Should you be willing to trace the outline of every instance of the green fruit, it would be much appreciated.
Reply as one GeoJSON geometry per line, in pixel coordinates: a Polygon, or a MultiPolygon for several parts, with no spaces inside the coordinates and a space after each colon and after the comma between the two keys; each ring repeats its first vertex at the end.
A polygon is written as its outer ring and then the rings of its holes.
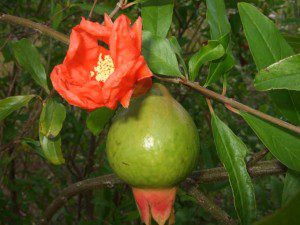
{"type": "Polygon", "coordinates": [[[110,165],[118,176],[131,186],[142,188],[160,188],[176,186],[180,182],[185,179],[194,168],[198,159],[199,149],[199,140],[196,127],[192,119],[185,109],[172,97],[164,86],[160,84],[154,84],[150,92],[131,103],[130,108],[122,110],[115,119],[109,131],[107,141],[107,154],[110,165]]]}

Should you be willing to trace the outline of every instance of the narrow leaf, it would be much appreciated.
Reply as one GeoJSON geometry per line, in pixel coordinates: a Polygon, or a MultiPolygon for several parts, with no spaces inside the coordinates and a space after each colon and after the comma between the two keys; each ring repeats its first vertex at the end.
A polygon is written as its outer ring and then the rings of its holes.
{"type": "Polygon", "coordinates": [[[224,35],[229,33],[231,29],[230,24],[227,17],[224,0],[206,0],[207,8],[207,20],[210,26],[211,38],[216,40],[220,38],[224,35]]]}
{"type": "Polygon", "coordinates": [[[222,163],[225,167],[227,172],[228,172],[230,184],[233,192],[234,198],[235,208],[242,223],[243,224],[251,224],[252,219],[255,218],[256,211],[255,200],[255,196],[253,186],[249,175],[246,168],[245,159],[247,151],[246,145],[232,132],[228,126],[224,123],[213,113],[211,122],[212,124],[213,134],[216,147],[219,157],[222,163]]]}
{"type": "Polygon", "coordinates": [[[244,112],[240,112],[241,115],[253,130],[263,143],[278,160],[291,169],[298,171],[300,171],[300,137],[293,133],[261,119],[252,115],[248,114],[244,112]]]}
{"type": "Polygon", "coordinates": [[[286,204],[294,198],[300,191],[300,173],[290,170],[287,171],[284,181],[284,185],[282,197],[282,205],[284,205],[286,204]]]}
{"type": "Polygon", "coordinates": [[[20,65],[22,67],[30,73],[32,77],[36,82],[39,85],[45,89],[47,93],[49,93],[49,89],[48,89],[46,73],[44,68],[41,62],[39,54],[35,46],[27,39],[23,39],[21,40],[13,43],[12,46],[13,52],[16,59],[20,65]]]}
{"type": "Polygon", "coordinates": [[[194,81],[198,75],[199,71],[199,70],[204,63],[215,60],[220,58],[224,55],[225,51],[222,45],[217,41],[209,41],[207,45],[201,48],[197,53],[193,55],[189,61],[189,70],[190,78],[193,82],[194,81]]]}
{"type": "MultiPolygon", "coordinates": [[[[269,66],[274,63],[295,53],[293,51],[274,24],[270,19],[265,16],[255,7],[250,4],[246,3],[239,3],[238,7],[246,37],[249,44],[250,50],[253,57],[256,65],[259,70],[269,66]]],[[[300,124],[300,104],[295,104],[300,97],[300,93],[296,94],[291,91],[287,90],[274,90],[270,92],[271,97],[279,111],[289,120],[294,123],[298,125],[300,124]]]]}
{"type": "Polygon", "coordinates": [[[169,39],[170,44],[173,50],[178,57],[179,60],[182,66],[183,70],[186,76],[188,73],[187,68],[184,60],[182,55],[182,51],[181,47],[178,42],[176,38],[177,37],[171,36],[169,39]]]}
{"type": "Polygon", "coordinates": [[[256,65],[258,69],[262,69],[276,62],[293,54],[293,50],[292,49],[281,35],[279,31],[271,20],[265,16],[255,7],[250,4],[246,3],[239,3],[238,7],[244,30],[250,49],[256,65]]]}
{"type": "Polygon", "coordinates": [[[173,0],[149,0],[142,4],[141,15],[142,15],[143,23],[143,29],[149,31],[154,35],[164,38],[166,37],[172,22],[173,10],[174,5],[173,0]]]}
{"type": "Polygon", "coordinates": [[[299,224],[300,218],[300,212],[299,214],[300,208],[300,191],[289,203],[282,208],[278,210],[272,215],[268,216],[257,222],[253,225],[295,225],[299,224]]]}
{"type": "Polygon", "coordinates": [[[114,115],[114,111],[104,107],[102,107],[90,113],[86,121],[87,127],[95,136],[100,134],[100,133],[108,122],[112,117],[114,115]]]}
{"type": "Polygon", "coordinates": [[[167,39],[152,35],[150,32],[144,31],[143,34],[143,54],[151,70],[155,73],[163,75],[179,76],[181,75],[175,53],[174,53],[169,42],[167,39]]]}
{"type": "Polygon", "coordinates": [[[181,46],[179,44],[176,37],[175,36],[171,36],[169,39],[169,41],[173,49],[176,54],[181,54],[182,52],[181,46]]]}
{"type": "Polygon", "coordinates": [[[290,35],[292,34],[283,34],[284,37],[288,44],[293,48],[294,52],[299,53],[300,53],[300,34],[296,34],[290,35]]]}
{"type": "Polygon", "coordinates": [[[27,105],[30,100],[35,96],[33,95],[26,95],[22,96],[14,96],[10,97],[0,100],[0,121],[7,117],[9,115],[16,110],[20,109],[22,107],[27,105]]]}
{"type": "Polygon", "coordinates": [[[22,143],[27,145],[33,149],[36,153],[45,159],[48,159],[45,156],[44,152],[42,151],[41,146],[39,141],[36,141],[30,138],[23,138],[22,143]]]}
{"type": "Polygon", "coordinates": [[[283,115],[290,121],[294,124],[299,126],[300,124],[300,100],[299,102],[300,97],[300,93],[299,91],[285,90],[271,90],[270,93],[272,100],[275,104],[281,114],[283,115]]]}
{"type": "Polygon", "coordinates": [[[204,85],[206,87],[219,80],[222,75],[224,77],[227,72],[235,65],[235,61],[232,55],[233,54],[227,54],[227,52],[225,56],[220,62],[216,63],[213,63],[210,65],[209,74],[204,85]]]}
{"type": "Polygon", "coordinates": [[[42,112],[41,112],[39,124],[41,133],[49,138],[53,138],[57,136],[60,132],[62,128],[66,115],[66,110],[64,105],[55,101],[56,100],[49,98],[43,106],[42,112]]]}
{"type": "Polygon", "coordinates": [[[50,162],[56,165],[59,165],[64,163],[65,162],[61,149],[61,140],[60,136],[57,136],[53,139],[48,138],[40,133],[39,135],[41,147],[42,147],[42,151],[46,159],[50,162]]]}
{"type": "Polygon", "coordinates": [[[264,91],[274,89],[282,89],[295,90],[300,91],[300,54],[294,55],[277,62],[266,68],[262,70],[256,75],[255,81],[255,85],[256,89],[260,91],[264,91]]]}
{"type": "Polygon", "coordinates": [[[213,83],[219,80],[222,76],[224,77],[227,72],[234,66],[235,62],[231,52],[229,43],[230,41],[230,33],[231,29],[230,24],[227,17],[225,5],[224,0],[207,0],[207,20],[210,26],[211,38],[219,41],[223,46],[226,52],[224,56],[219,60],[210,64],[209,71],[205,84],[206,87],[213,83]]]}

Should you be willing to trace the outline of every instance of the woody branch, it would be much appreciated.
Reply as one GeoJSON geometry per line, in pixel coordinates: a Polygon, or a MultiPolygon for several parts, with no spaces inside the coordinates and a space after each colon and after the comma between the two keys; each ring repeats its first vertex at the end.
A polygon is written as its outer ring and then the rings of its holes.
{"type": "MultiPolygon", "coordinates": [[[[294,125],[259,111],[254,109],[235,100],[231,98],[226,97],[204,87],[195,82],[190,81],[183,78],[166,78],[159,76],[154,76],[157,78],[166,82],[184,85],[198,92],[209,99],[213,99],[224,104],[225,105],[229,105],[237,109],[242,110],[249,113],[268,121],[282,127],[290,130],[296,133],[300,134],[300,127],[294,125]]],[[[6,14],[0,14],[0,21],[23,26],[31,28],[37,30],[42,33],[51,37],[65,44],[69,45],[69,39],[67,35],[58,32],[53,29],[41,24],[22,18],[6,14]]],[[[124,4],[124,0],[120,0],[118,4],[111,15],[113,16],[123,7],[120,7],[124,4]]]]}

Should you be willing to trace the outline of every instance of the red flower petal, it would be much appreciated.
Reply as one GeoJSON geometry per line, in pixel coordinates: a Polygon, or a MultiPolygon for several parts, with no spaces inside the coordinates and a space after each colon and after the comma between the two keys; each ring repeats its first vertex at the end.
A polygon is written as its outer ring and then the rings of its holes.
{"type": "Polygon", "coordinates": [[[113,27],[113,23],[111,19],[108,14],[105,13],[104,16],[104,23],[106,27],[112,29],[113,27]]]}
{"type": "Polygon", "coordinates": [[[124,108],[128,108],[132,94],[133,94],[133,90],[132,89],[130,90],[121,98],[120,102],[124,108]]]}
{"type": "Polygon", "coordinates": [[[155,221],[160,225],[165,225],[166,221],[170,219],[169,224],[173,224],[173,220],[172,216],[174,210],[173,207],[175,200],[177,187],[172,187],[171,188],[161,189],[148,189],[132,188],[133,193],[139,210],[142,221],[147,225],[151,225],[151,215],[155,221]]]}
{"type": "Polygon", "coordinates": [[[136,47],[139,52],[141,52],[142,44],[142,19],[140,16],[133,25],[132,28],[132,37],[134,40],[136,44],[136,47]]]}
{"type": "Polygon", "coordinates": [[[63,65],[59,65],[55,67],[50,75],[53,86],[56,91],[71,104],[77,106],[82,107],[84,104],[80,98],[81,97],[68,90],[68,85],[65,79],[67,77],[68,73],[67,68],[63,65]]]}
{"type": "Polygon", "coordinates": [[[104,25],[94,22],[88,21],[83,18],[80,24],[72,29],[69,48],[63,64],[56,66],[51,73],[51,79],[54,89],[71,104],[86,109],[90,111],[105,106],[112,109],[116,108],[119,101],[124,107],[128,107],[132,95],[137,96],[144,93],[151,87],[152,83],[151,78],[152,74],[147,65],[141,53],[142,37],[142,25],[140,17],[131,28],[131,21],[123,14],[113,23],[106,13],[104,16],[104,25]],[[97,65],[100,52],[103,56],[107,55],[111,56],[114,64],[115,70],[105,82],[99,82],[95,80],[95,77],[91,77],[91,73],[97,65]],[[99,39],[109,45],[109,51],[98,44],[99,39]]]}
{"type": "MultiPolygon", "coordinates": [[[[84,19],[86,18],[82,18],[82,20],[80,24],[79,23],[79,28],[83,31],[91,35],[92,35],[108,44],[109,44],[109,38],[111,34],[112,26],[104,26],[96,22],[92,22],[87,20],[84,19]]],[[[108,19],[106,19],[106,23],[110,24],[111,20],[109,23],[108,19]]]]}
{"type": "Polygon", "coordinates": [[[114,26],[111,34],[110,41],[110,47],[109,45],[111,56],[115,64],[115,67],[118,67],[136,58],[140,55],[140,48],[136,45],[135,38],[132,37],[131,33],[130,20],[124,15],[122,15],[118,17],[114,23],[114,26]]]}

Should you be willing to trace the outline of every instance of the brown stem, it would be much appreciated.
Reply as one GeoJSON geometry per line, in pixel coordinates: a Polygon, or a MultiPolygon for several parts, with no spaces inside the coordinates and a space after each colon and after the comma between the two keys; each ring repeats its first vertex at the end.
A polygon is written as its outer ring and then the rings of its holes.
{"type": "Polygon", "coordinates": [[[231,98],[228,98],[208,89],[201,86],[196,82],[192,82],[188,80],[180,78],[165,78],[155,75],[156,78],[166,82],[178,84],[182,84],[193,89],[197,91],[206,97],[209,98],[213,99],[224,104],[227,104],[235,108],[246,112],[254,115],[268,121],[272,123],[290,130],[300,134],[300,127],[291,124],[271,116],[254,109],[248,106],[238,102],[231,98]]]}
{"type": "Polygon", "coordinates": [[[116,6],[113,10],[109,15],[110,18],[111,16],[111,18],[115,16],[118,12],[120,10],[121,10],[124,5],[125,0],[119,0],[119,1],[116,5],[116,6]]]}
{"type": "Polygon", "coordinates": [[[123,183],[122,181],[118,179],[115,175],[111,174],[95,178],[89,179],[75,183],[69,186],[63,190],[62,191],[57,198],[55,198],[52,202],[47,208],[44,215],[44,219],[41,220],[41,224],[47,224],[47,220],[48,222],[59,208],[60,209],[68,200],[70,198],[80,193],[97,188],[102,187],[113,187],[113,185],[123,183]]]}
{"type": "Polygon", "coordinates": [[[49,36],[67,45],[69,44],[69,38],[68,36],[57,31],[49,27],[32,21],[24,18],[21,18],[19,17],[6,14],[1,14],[0,17],[0,21],[2,21],[27,27],[31,28],[49,36]]]}
{"type": "Polygon", "coordinates": [[[123,10],[128,8],[138,3],[136,2],[132,2],[130,3],[129,3],[123,6],[122,9],[123,10]]]}
{"type": "Polygon", "coordinates": [[[258,162],[259,161],[263,159],[269,151],[268,149],[263,149],[263,150],[258,152],[253,155],[251,159],[247,164],[248,166],[252,166],[258,162]]]}
{"type": "MultiPolygon", "coordinates": [[[[259,162],[256,164],[247,168],[249,175],[253,178],[264,176],[280,174],[285,173],[286,169],[279,161],[273,160],[269,160],[271,161],[265,161],[259,162]]],[[[194,171],[191,177],[194,180],[201,183],[212,183],[224,181],[227,181],[228,177],[228,175],[226,171],[223,167],[217,167],[215,168],[202,170],[198,171],[194,171]]]]}
{"type": "Polygon", "coordinates": [[[209,98],[206,98],[206,100],[209,110],[211,114],[214,114],[214,112],[211,102],[209,98]]]}
{"type": "Polygon", "coordinates": [[[192,196],[197,200],[198,204],[202,206],[207,212],[211,214],[211,216],[215,218],[220,224],[231,225],[237,224],[227,213],[215,204],[215,203],[205,196],[205,194],[200,191],[196,186],[193,186],[187,190],[188,194],[192,196]]]}
{"type": "MultiPolygon", "coordinates": [[[[300,127],[291,124],[271,116],[254,109],[248,106],[238,102],[230,98],[228,98],[208,89],[201,86],[196,82],[192,82],[186,79],[178,78],[164,78],[156,75],[155,77],[166,82],[174,83],[179,84],[179,83],[189,87],[197,91],[206,97],[211,98],[221,103],[230,105],[235,108],[249,113],[285,128],[300,134],[300,127]]],[[[9,15],[3,14],[0,16],[0,20],[17,24],[36,29],[47,35],[52,37],[63,42],[63,43],[68,44],[69,40],[67,36],[56,31],[48,27],[31,21],[26,19],[9,15]]],[[[120,9],[121,4],[124,4],[124,0],[120,0],[116,7],[110,15],[111,17],[115,15],[120,9]]]]}
{"type": "MultiPolygon", "coordinates": [[[[73,184],[69,186],[62,190],[60,194],[56,197],[48,207],[45,212],[44,217],[41,221],[42,224],[47,224],[47,221],[50,221],[53,215],[66,203],[67,203],[68,199],[80,193],[102,187],[112,187],[117,184],[121,184],[124,182],[119,179],[113,174],[98,177],[84,180],[73,184]]],[[[266,161],[257,163],[256,166],[248,167],[248,171],[251,177],[259,177],[269,175],[281,174],[286,172],[286,168],[282,164],[275,160],[273,161],[266,161]]],[[[218,168],[208,169],[193,172],[193,173],[189,179],[195,180],[196,182],[205,183],[209,183],[223,181],[227,181],[228,177],[226,170],[222,167],[216,167],[218,168]]]]}
{"type": "Polygon", "coordinates": [[[92,7],[89,13],[88,18],[90,20],[92,18],[93,12],[97,3],[97,0],[94,0],[92,7]]]}

